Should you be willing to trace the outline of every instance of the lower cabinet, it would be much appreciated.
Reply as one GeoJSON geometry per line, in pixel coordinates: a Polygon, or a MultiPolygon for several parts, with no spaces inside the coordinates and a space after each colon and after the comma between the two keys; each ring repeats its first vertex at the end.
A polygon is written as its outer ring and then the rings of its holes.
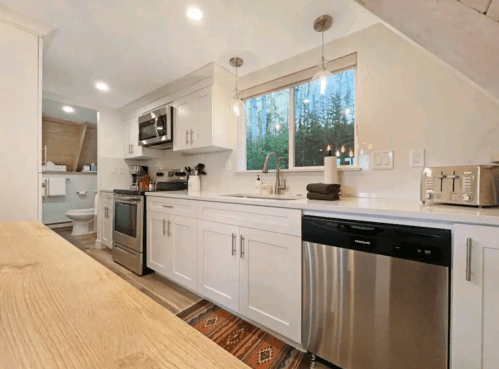
{"type": "Polygon", "coordinates": [[[228,308],[297,342],[301,342],[301,249],[301,239],[298,237],[200,220],[198,226],[198,292],[228,308]]]}
{"type": "Polygon", "coordinates": [[[147,266],[152,269],[161,274],[188,288],[195,290],[197,289],[197,219],[178,216],[156,212],[148,211],[147,216],[147,266]]]}
{"type": "Polygon", "coordinates": [[[494,369],[499,368],[499,351],[497,347],[499,340],[499,228],[492,227],[455,224],[454,231],[452,286],[451,337],[451,369],[494,369]]]}
{"type": "Polygon", "coordinates": [[[237,249],[239,237],[239,227],[235,226],[199,220],[198,223],[198,292],[210,299],[234,311],[239,311],[239,253],[237,249]]]}
{"type": "Polygon", "coordinates": [[[113,238],[113,218],[114,214],[113,209],[113,198],[112,194],[107,194],[101,193],[100,201],[99,218],[101,230],[101,243],[110,248],[112,248],[113,238]]]}

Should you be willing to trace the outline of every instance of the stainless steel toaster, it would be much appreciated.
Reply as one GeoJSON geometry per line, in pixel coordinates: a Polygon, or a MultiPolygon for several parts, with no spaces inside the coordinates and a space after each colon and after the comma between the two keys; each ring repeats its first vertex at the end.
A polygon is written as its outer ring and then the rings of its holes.
{"type": "Polygon", "coordinates": [[[425,205],[444,204],[451,204],[484,207],[499,206],[499,166],[489,165],[468,165],[466,166],[454,166],[425,168],[422,175],[421,186],[421,200],[425,205]]]}

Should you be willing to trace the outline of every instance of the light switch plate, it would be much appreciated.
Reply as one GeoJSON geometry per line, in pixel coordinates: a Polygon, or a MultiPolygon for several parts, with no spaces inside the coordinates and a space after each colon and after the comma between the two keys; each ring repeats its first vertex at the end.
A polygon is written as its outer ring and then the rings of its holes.
{"type": "Polygon", "coordinates": [[[116,168],[117,167],[113,166],[111,168],[111,174],[115,174],[116,172],[116,168]]]}
{"type": "Polygon", "coordinates": [[[410,165],[412,168],[423,167],[424,167],[425,163],[425,150],[423,149],[411,149],[410,152],[410,165]]]}
{"type": "Polygon", "coordinates": [[[372,168],[375,170],[382,170],[393,169],[394,167],[394,152],[392,151],[373,151],[372,154],[372,168]]]}
{"type": "Polygon", "coordinates": [[[120,174],[124,174],[124,166],[120,166],[119,168],[119,172],[120,174]]]}

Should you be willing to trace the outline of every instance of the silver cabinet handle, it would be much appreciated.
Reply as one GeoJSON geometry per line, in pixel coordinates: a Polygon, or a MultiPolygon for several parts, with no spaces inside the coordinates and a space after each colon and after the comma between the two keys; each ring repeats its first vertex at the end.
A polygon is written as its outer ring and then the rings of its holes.
{"type": "Polygon", "coordinates": [[[190,131],[186,130],[186,144],[190,143],[189,142],[189,132],[190,131]]]}
{"type": "Polygon", "coordinates": [[[44,160],[45,158],[44,162],[44,165],[48,164],[47,163],[47,145],[45,145],[44,150],[44,160]]]}
{"type": "Polygon", "coordinates": [[[236,244],[235,246],[236,240],[236,234],[234,233],[232,233],[232,255],[233,257],[236,253],[236,244]]]}
{"type": "Polygon", "coordinates": [[[134,146],[135,145],[131,144],[131,154],[134,154],[134,146]]]}
{"type": "Polygon", "coordinates": [[[173,208],[173,206],[169,205],[162,205],[162,207],[167,208],[173,208]]]}
{"type": "Polygon", "coordinates": [[[244,259],[244,238],[241,234],[240,239],[240,258],[243,259],[244,259]]]}
{"type": "Polygon", "coordinates": [[[163,234],[164,236],[166,232],[165,229],[166,220],[164,218],[163,221],[163,234]]]}
{"type": "Polygon", "coordinates": [[[467,244],[466,263],[466,281],[471,281],[471,271],[472,251],[472,240],[473,239],[469,238],[467,240],[467,244]]]}
{"type": "Polygon", "coordinates": [[[104,217],[107,218],[107,207],[105,207],[104,209],[105,213],[104,211],[104,217]]]}
{"type": "Polygon", "coordinates": [[[172,236],[171,235],[170,229],[171,221],[168,220],[167,225],[168,223],[168,237],[172,236]]]}
{"type": "Polygon", "coordinates": [[[193,129],[191,129],[190,132],[190,141],[192,145],[193,142],[193,129]]]}
{"type": "Polygon", "coordinates": [[[129,144],[129,149],[128,154],[131,154],[131,144],[129,144]]]}

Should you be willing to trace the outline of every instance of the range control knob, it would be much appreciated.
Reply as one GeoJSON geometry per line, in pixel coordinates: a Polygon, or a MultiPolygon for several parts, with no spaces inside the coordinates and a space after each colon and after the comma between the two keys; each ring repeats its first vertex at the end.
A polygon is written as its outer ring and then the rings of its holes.
{"type": "Polygon", "coordinates": [[[425,198],[428,200],[432,200],[434,198],[434,194],[430,192],[429,192],[425,194],[425,198]]]}
{"type": "Polygon", "coordinates": [[[462,196],[462,200],[466,202],[470,202],[473,201],[473,196],[469,194],[466,194],[462,196]]]}

